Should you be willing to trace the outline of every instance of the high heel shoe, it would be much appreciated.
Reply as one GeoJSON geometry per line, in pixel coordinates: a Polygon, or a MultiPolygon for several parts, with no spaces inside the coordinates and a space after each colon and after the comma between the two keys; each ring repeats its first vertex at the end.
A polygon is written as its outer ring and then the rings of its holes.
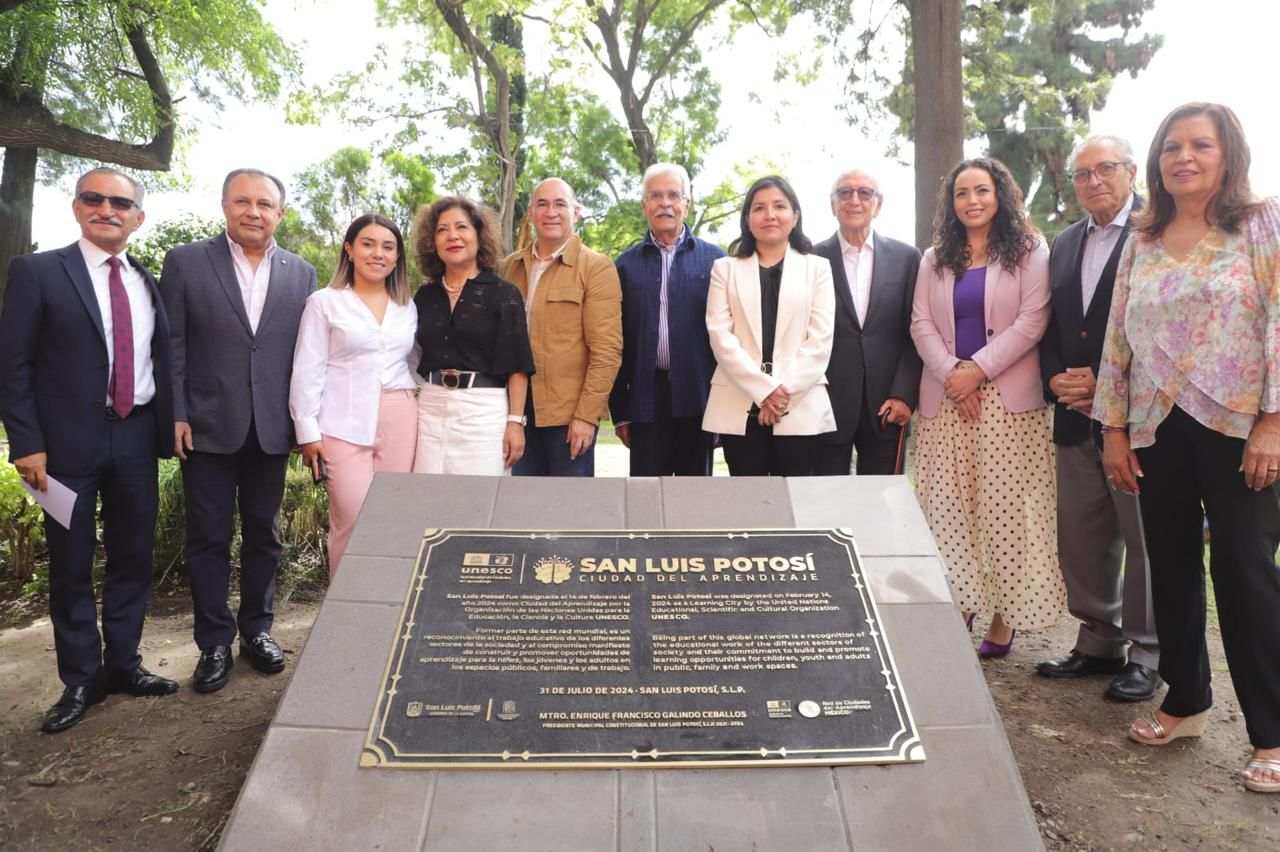
{"type": "Polygon", "coordinates": [[[1152,746],[1163,746],[1182,738],[1198,737],[1203,734],[1210,712],[1206,710],[1189,716],[1181,718],[1171,730],[1166,729],[1158,720],[1154,710],[1134,721],[1143,721],[1149,726],[1154,736],[1148,736],[1139,732],[1131,725],[1128,732],[1129,738],[1136,743],[1152,746]]]}
{"type": "Polygon", "coordinates": [[[978,656],[984,659],[1005,657],[1010,651],[1016,635],[1016,628],[1011,633],[1009,642],[1001,644],[992,642],[984,638],[979,647],[978,652],[978,656]]]}

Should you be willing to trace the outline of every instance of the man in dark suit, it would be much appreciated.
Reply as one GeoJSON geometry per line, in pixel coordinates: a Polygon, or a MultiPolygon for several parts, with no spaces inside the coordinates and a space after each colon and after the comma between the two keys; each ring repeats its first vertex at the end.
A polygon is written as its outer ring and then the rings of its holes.
{"type": "Polygon", "coordinates": [[[231,642],[239,633],[240,651],[257,670],[273,674],[284,668],[283,653],[271,635],[275,581],[282,549],[277,525],[288,459],[295,440],[287,405],[294,347],[305,300],[316,288],[316,271],[302,259],[276,246],[273,234],[284,213],[285,188],[278,179],[252,168],[232,171],[223,183],[222,206],[227,225],[225,233],[168,251],[164,261],[160,284],[172,323],[175,412],[175,451],[182,460],[186,515],[186,555],[195,612],[194,635],[201,652],[192,682],[197,692],[213,692],[226,685],[232,665],[231,642]],[[228,605],[233,514],[238,508],[241,522],[240,603],[234,618],[228,605]]]}
{"type": "Polygon", "coordinates": [[[851,470],[853,451],[857,449],[857,474],[901,474],[904,433],[918,399],[922,364],[910,336],[912,302],[921,253],[913,246],[873,233],[872,224],[884,201],[874,177],[855,169],[838,177],[831,194],[831,208],[839,223],[837,234],[813,247],[815,252],[827,258],[831,265],[837,300],[833,349],[827,372],[828,388],[838,428],[821,436],[816,472],[820,475],[848,475],[851,470]]]}
{"type": "Polygon", "coordinates": [[[618,436],[629,449],[631,476],[710,476],[714,435],[702,431],[701,424],[716,363],[705,324],[706,303],[712,263],[725,254],[720,248],[695,237],[683,223],[689,201],[689,178],[683,166],[661,162],[647,169],[642,184],[642,207],[650,228],[644,239],[624,252],[616,261],[622,291],[623,361],[608,401],[618,436]]]}
{"type": "Polygon", "coordinates": [[[51,734],[73,726],[109,692],[151,697],[175,692],[178,683],[152,674],[141,665],[138,647],[151,588],[154,528],[158,506],[157,458],[171,455],[172,395],[169,371],[169,325],[154,278],[125,253],[129,237],[143,221],[142,188],[131,178],[111,168],[97,168],[80,177],[71,209],[83,233],[79,241],[61,249],[16,258],[11,262],[0,328],[0,410],[8,436],[11,460],[27,484],[47,492],[49,476],[77,493],[69,530],[45,514],[45,529],[49,552],[49,602],[62,695],[45,715],[41,729],[51,734]],[[103,540],[107,558],[103,583],[101,635],[99,631],[92,577],[96,540],[95,509],[101,496],[103,540]]]}
{"type": "Polygon", "coordinates": [[[1063,231],[1052,244],[1050,263],[1052,319],[1039,348],[1046,399],[1055,404],[1053,437],[1057,461],[1059,557],[1071,613],[1082,622],[1072,652],[1039,664],[1036,670],[1047,677],[1074,678],[1097,674],[1114,675],[1104,695],[1118,701],[1148,701],[1157,689],[1159,652],[1150,596],[1150,582],[1137,497],[1108,487],[1090,415],[1118,262],[1130,228],[1130,214],[1143,205],[1132,189],[1137,169],[1129,143],[1112,136],[1095,136],[1084,141],[1072,156],[1072,181],[1081,205],[1090,215],[1063,231]]]}

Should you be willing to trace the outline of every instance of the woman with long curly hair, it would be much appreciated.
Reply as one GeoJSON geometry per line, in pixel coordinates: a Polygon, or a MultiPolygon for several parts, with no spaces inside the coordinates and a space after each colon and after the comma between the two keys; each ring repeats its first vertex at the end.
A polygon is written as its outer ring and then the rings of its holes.
{"type": "Polygon", "coordinates": [[[418,313],[416,341],[422,355],[417,369],[423,383],[418,398],[418,436],[413,472],[501,475],[521,457],[525,448],[524,413],[529,375],[534,372],[523,299],[515,286],[494,273],[500,257],[498,224],[491,210],[461,196],[447,196],[436,201],[419,212],[413,230],[419,265],[427,279],[414,298],[418,313]]]}
{"type": "Polygon", "coordinates": [[[952,589],[970,630],[977,612],[993,615],[978,655],[998,658],[1009,652],[1017,629],[1038,629],[1054,623],[1065,609],[1065,589],[1058,565],[1056,542],[1055,473],[1050,413],[1043,395],[1037,346],[1047,327],[1049,314],[1048,250],[1024,212],[1022,193],[1003,162],[979,157],[954,167],[940,191],[934,225],[934,244],[922,259],[914,298],[911,333],[924,363],[919,408],[922,418],[916,443],[916,493],[946,564],[952,589]]]}

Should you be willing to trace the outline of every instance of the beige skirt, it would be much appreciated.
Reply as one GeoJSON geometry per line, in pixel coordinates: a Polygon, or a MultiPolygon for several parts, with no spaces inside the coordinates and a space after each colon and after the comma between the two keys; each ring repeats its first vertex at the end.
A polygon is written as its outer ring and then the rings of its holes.
{"type": "Polygon", "coordinates": [[[1052,408],[1016,413],[1005,410],[996,383],[984,382],[981,420],[975,422],[962,419],[953,404],[945,399],[936,417],[919,419],[914,445],[917,497],[941,553],[957,605],[964,611],[1001,615],[1007,625],[1019,629],[1040,629],[1056,623],[1066,610],[1066,593],[1058,562],[1056,524],[1056,471],[1052,441],[1052,408]]]}

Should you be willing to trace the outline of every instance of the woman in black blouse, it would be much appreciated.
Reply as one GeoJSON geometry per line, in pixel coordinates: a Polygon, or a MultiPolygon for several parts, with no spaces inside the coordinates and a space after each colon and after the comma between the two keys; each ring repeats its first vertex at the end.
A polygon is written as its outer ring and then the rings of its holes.
{"type": "Polygon", "coordinates": [[[534,370],[522,297],[516,287],[493,273],[500,256],[496,220],[491,210],[458,195],[441,198],[420,212],[413,228],[419,266],[428,278],[413,299],[418,311],[416,342],[422,353],[417,372],[424,383],[418,398],[418,440],[413,472],[500,475],[522,456],[524,448],[524,410],[529,376],[534,370]]]}

